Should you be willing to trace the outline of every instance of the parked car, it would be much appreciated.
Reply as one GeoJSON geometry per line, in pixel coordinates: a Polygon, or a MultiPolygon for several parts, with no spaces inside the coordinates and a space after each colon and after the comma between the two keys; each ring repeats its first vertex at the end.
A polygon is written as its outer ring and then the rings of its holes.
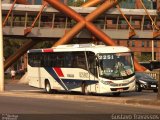
{"type": "Polygon", "coordinates": [[[137,92],[141,92],[143,90],[153,90],[154,92],[158,92],[158,81],[149,75],[145,73],[138,73],[134,74],[136,75],[136,90],[137,92]]]}

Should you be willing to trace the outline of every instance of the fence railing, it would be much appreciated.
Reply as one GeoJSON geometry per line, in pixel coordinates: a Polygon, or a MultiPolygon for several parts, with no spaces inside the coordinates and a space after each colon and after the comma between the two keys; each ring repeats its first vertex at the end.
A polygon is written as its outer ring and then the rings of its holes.
{"type": "Polygon", "coordinates": [[[160,70],[153,70],[155,71],[143,72],[143,73],[147,74],[159,81],[160,81],[160,70]]]}

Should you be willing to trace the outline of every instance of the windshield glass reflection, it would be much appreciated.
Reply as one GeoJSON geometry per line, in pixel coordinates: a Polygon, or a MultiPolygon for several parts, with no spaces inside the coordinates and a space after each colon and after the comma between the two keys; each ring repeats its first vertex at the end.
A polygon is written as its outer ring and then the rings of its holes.
{"type": "Polygon", "coordinates": [[[103,53],[105,54],[99,54],[99,60],[100,72],[100,76],[105,78],[112,79],[117,79],[121,78],[122,79],[129,77],[134,74],[134,69],[132,57],[131,53],[113,53],[109,54],[103,53]]]}

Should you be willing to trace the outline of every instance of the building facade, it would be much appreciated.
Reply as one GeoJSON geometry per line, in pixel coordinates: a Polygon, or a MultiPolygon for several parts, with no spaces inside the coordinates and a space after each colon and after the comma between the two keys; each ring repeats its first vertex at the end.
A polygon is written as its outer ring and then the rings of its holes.
{"type": "MultiPolygon", "coordinates": [[[[129,47],[135,54],[136,57],[139,58],[139,61],[146,61],[155,60],[160,61],[160,40],[147,40],[143,39],[145,40],[116,40],[117,44],[120,45],[129,47]]],[[[121,3],[121,7],[124,8],[135,9],[133,8],[139,9],[143,9],[143,7],[140,2],[140,0],[126,0],[121,3]]],[[[158,11],[160,4],[160,0],[143,0],[143,2],[146,8],[149,9],[157,9],[158,11]]],[[[140,24],[139,25],[140,27],[140,24]]]]}
{"type": "MultiPolygon", "coordinates": [[[[155,60],[159,60],[160,62],[160,40],[139,40],[135,39],[137,40],[115,40],[118,45],[125,46],[129,47],[135,54],[139,59],[141,61],[155,60]]],[[[140,0],[125,0],[121,2],[120,5],[122,8],[135,9],[135,8],[140,9],[142,9],[143,8],[140,2],[140,0]]],[[[144,3],[147,9],[158,9],[159,11],[160,1],[160,0],[143,0],[144,3]]],[[[73,6],[76,6],[75,2],[78,2],[79,4],[84,2],[88,0],[61,0],[62,3],[73,6]]],[[[28,0],[29,3],[38,5],[41,4],[42,4],[42,0],[28,0]]],[[[107,20],[107,28],[112,27],[115,25],[113,20],[107,20]]],[[[14,0],[2,0],[3,3],[8,3],[14,0]]],[[[137,21],[137,27],[141,25],[138,22],[137,21]]],[[[57,23],[59,20],[61,19],[57,19],[57,23]]],[[[125,23],[124,19],[122,22],[124,21],[125,23]]],[[[146,20],[145,22],[147,22],[146,20]]]]}

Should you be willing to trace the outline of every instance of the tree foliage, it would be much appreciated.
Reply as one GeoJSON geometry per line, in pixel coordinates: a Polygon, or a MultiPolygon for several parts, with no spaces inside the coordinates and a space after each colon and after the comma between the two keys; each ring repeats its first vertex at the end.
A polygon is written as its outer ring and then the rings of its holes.
{"type": "Polygon", "coordinates": [[[82,0],[69,0],[68,5],[70,6],[74,6],[78,7],[82,5],[83,4],[89,0],[84,0],[86,1],[82,0]]]}

